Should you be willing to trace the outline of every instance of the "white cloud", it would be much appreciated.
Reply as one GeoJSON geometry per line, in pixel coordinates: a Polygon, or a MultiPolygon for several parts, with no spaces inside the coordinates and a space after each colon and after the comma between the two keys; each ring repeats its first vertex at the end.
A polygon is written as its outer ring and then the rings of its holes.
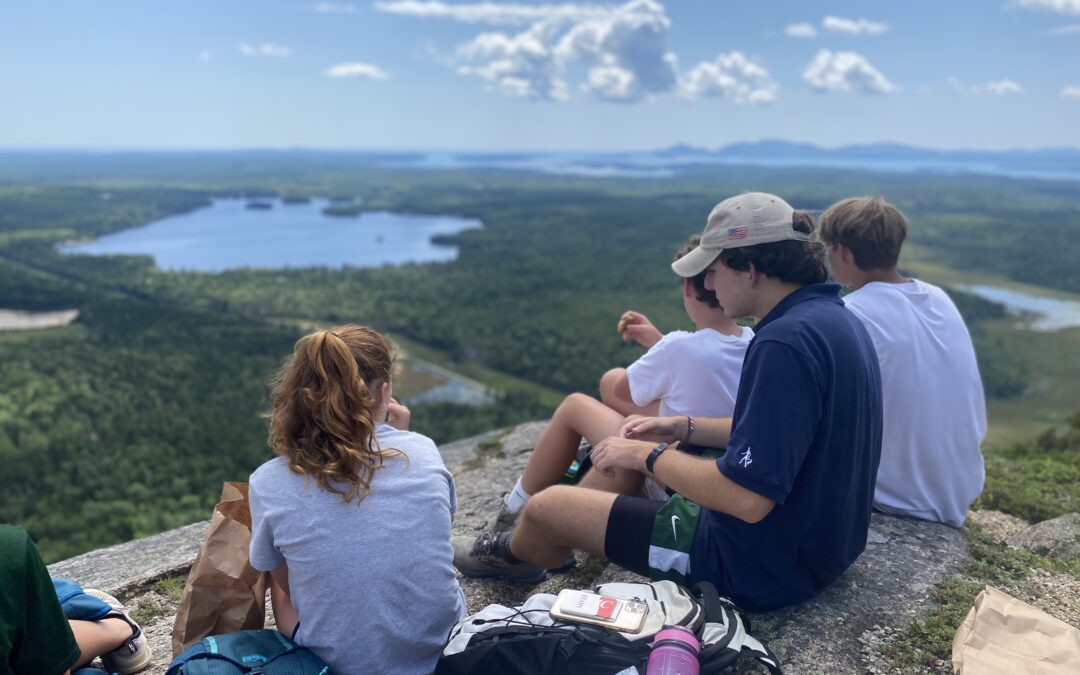
{"type": "Polygon", "coordinates": [[[1017,0],[1017,4],[1026,8],[1047,11],[1062,14],[1080,14],[1080,0],[1017,0]]]}
{"type": "Polygon", "coordinates": [[[390,78],[389,74],[376,65],[360,62],[345,63],[337,64],[326,69],[323,74],[327,77],[339,79],[346,78],[362,78],[374,80],[386,80],[390,78]]]}
{"type": "Polygon", "coordinates": [[[685,79],[679,77],[678,58],[667,46],[671,23],[663,4],[657,0],[627,0],[621,5],[566,4],[533,5],[486,2],[454,5],[436,0],[398,0],[376,2],[379,11],[404,15],[503,26],[524,26],[515,30],[488,30],[457,46],[452,55],[446,58],[432,46],[427,47],[431,59],[451,65],[459,75],[480,78],[493,90],[511,96],[551,101],[568,101],[573,90],[567,78],[582,73],[577,92],[611,102],[630,103],[676,93],[689,98],[700,96],[722,96],[741,103],[764,103],[775,99],[777,87],[765,69],[738,53],[718,56],[716,61],[698,64],[685,79]]]}
{"type": "Polygon", "coordinates": [[[802,23],[789,24],[785,27],[784,32],[788,37],[799,38],[813,38],[817,36],[817,30],[811,23],[802,23]]]}
{"type": "Polygon", "coordinates": [[[1023,87],[1014,81],[1007,79],[994,81],[987,82],[984,86],[988,93],[996,96],[1015,95],[1020,95],[1024,93],[1023,87]]]}
{"type": "Polygon", "coordinates": [[[554,53],[559,63],[578,62],[589,65],[590,69],[583,90],[610,101],[630,102],[672,90],[678,82],[677,57],[667,48],[667,35],[671,25],[664,6],[654,0],[633,0],[614,9],[609,15],[578,22],[565,33],[555,47],[554,53]]]}
{"type": "Polygon", "coordinates": [[[778,87],[766,69],[737,51],[726,54],[721,54],[713,62],[701,62],[681,79],[680,88],[684,96],[691,98],[703,96],[727,98],[738,104],[762,104],[771,103],[776,100],[778,87]]]}
{"type": "Polygon", "coordinates": [[[355,4],[351,3],[320,2],[315,4],[310,8],[316,13],[333,14],[354,14],[358,11],[355,4]]]}
{"type": "Polygon", "coordinates": [[[803,79],[815,89],[822,92],[831,91],[856,91],[866,94],[883,94],[898,91],[899,87],[891,82],[861,55],[855,52],[833,52],[822,48],[803,72],[803,79]]]}
{"type": "Polygon", "coordinates": [[[833,16],[826,16],[822,21],[822,26],[826,31],[851,35],[880,35],[890,30],[889,26],[883,23],[873,21],[863,18],[855,19],[851,19],[833,16]]]}
{"type": "MultiPolygon", "coordinates": [[[[563,101],[568,99],[570,88],[565,78],[567,72],[575,67],[585,67],[585,76],[579,88],[584,93],[612,102],[633,102],[674,91],[678,83],[677,57],[667,48],[667,37],[671,24],[663,5],[653,0],[631,0],[622,5],[600,8],[590,5],[550,5],[558,11],[530,23],[527,28],[515,34],[500,32],[484,32],[456,48],[457,72],[463,75],[480,77],[501,93],[544,100],[563,101]]],[[[473,8],[470,21],[483,10],[486,22],[509,21],[509,17],[528,18],[538,6],[480,4],[453,6],[458,9],[473,8]]],[[[438,6],[443,13],[442,3],[412,3],[412,5],[438,6]]]]}
{"type": "Polygon", "coordinates": [[[197,58],[203,62],[208,62],[212,60],[212,52],[208,50],[204,50],[199,53],[197,58]]]}
{"type": "Polygon", "coordinates": [[[1060,95],[1062,98],[1080,100],[1080,85],[1069,85],[1062,88],[1060,95]]]}
{"type": "Polygon", "coordinates": [[[457,48],[458,74],[479,77],[489,83],[498,91],[511,96],[560,101],[567,98],[567,87],[559,74],[552,51],[547,42],[544,27],[537,25],[515,36],[495,32],[483,33],[457,48]]]}
{"type": "Polygon", "coordinates": [[[1069,25],[1061,26],[1047,31],[1048,34],[1058,36],[1063,35],[1080,34],[1080,24],[1073,24],[1069,25]]]}
{"type": "Polygon", "coordinates": [[[948,79],[949,85],[958,93],[964,96],[979,96],[983,95],[998,96],[1021,95],[1024,93],[1023,87],[1016,82],[1010,79],[1005,79],[990,81],[983,84],[965,84],[953,78],[948,79]]]}
{"type": "Polygon", "coordinates": [[[291,55],[291,48],[287,46],[270,43],[264,43],[257,45],[250,44],[245,42],[241,42],[237,44],[237,49],[244,57],[287,57],[291,55]]]}
{"type": "Polygon", "coordinates": [[[449,19],[465,23],[481,23],[520,26],[540,21],[577,21],[610,13],[610,7],[584,4],[559,4],[533,5],[487,2],[464,4],[451,4],[435,0],[395,0],[375,2],[375,8],[380,12],[404,15],[420,18],[449,19]]]}

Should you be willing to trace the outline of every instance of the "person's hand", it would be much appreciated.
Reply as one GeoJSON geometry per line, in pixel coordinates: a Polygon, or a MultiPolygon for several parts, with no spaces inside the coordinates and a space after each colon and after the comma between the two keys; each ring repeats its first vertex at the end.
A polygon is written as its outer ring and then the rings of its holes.
{"type": "Polygon", "coordinates": [[[685,438],[687,417],[683,416],[676,417],[640,417],[626,421],[620,431],[620,437],[627,439],[655,442],[666,442],[671,443],[685,438]]]}
{"type": "Polygon", "coordinates": [[[625,341],[634,340],[646,348],[650,348],[662,338],[662,334],[644,314],[629,310],[621,314],[619,325],[623,327],[622,336],[625,341]]]}
{"type": "Polygon", "coordinates": [[[408,430],[411,414],[409,408],[401,404],[395,399],[391,398],[387,408],[386,419],[386,423],[395,428],[402,430],[408,430]]]}
{"type": "Polygon", "coordinates": [[[645,462],[655,445],[650,442],[611,436],[598,443],[590,454],[594,467],[607,476],[614,476],[617,469],[628,470],[646,474],[645,462]]]}

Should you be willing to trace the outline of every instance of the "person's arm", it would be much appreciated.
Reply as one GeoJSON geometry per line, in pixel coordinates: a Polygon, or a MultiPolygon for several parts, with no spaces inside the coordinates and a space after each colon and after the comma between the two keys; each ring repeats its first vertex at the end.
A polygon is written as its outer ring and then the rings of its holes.
{"type": "Polygon", "coordinates": [[[730,440],[732,418],[718,418],[694,417],[694,431],[689,434],[689,416],[674,416],[672,417],[643,417],[630,420],[622,427],[620,434],[623,438],[657,442],[689,442],[702,447],[725,448],[730,440]]]}
{"type": "Polygon", "coordinates": [[[628,309],[620,318],[620,326],[625,322],[622,339],[635,341],[647,349],[652,347],[662,338],[662,334],[651,322],[646,315],[628,309]]]}
{"type": "Polygon", "coordinates": [[[288,637],[292,637],[300,620],[298,614],[291,601],[287,565],[284,563],[269,572],[269,580],[273,613],[278,631],[288,637]]]}
{"type": "Polygon", "coordinates": [[[628,370],[624,368],[613,368],[605,373],[600,382],[601,402],[625,416],[655,416],[659,413],[660,400],[654,400],[643,406],[638,406],[634,401],[630,386],[630,382],[628,370]]]}
{"type": "MultiPolygon", "coordinates": [[[[775,505],[774,501],[735,483],[722,474],[714,460],[694,457],[673,448],[662,453],[655,462],[653,468],[656,479],[684,497],[706,508],[725,513],[751,524],[759,522],[769,514],[775,505]]],[[[649,476],[646,461],[656,444],[652,442],[610,437],[597,445],[591,456],[595,467],[607,473],[616,468],[630,469],[649,476]]]]}

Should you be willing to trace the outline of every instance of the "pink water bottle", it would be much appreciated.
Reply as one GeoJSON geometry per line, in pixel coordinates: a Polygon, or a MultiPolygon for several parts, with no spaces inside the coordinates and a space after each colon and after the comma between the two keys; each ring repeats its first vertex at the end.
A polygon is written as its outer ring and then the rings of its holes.
{"type": "Polygon", "coordinates": [[[699,660],[700,644],[693,632],[683,626],[667,626],[657,633],[647,662],[646,675],[699,675],[699,660]]]}

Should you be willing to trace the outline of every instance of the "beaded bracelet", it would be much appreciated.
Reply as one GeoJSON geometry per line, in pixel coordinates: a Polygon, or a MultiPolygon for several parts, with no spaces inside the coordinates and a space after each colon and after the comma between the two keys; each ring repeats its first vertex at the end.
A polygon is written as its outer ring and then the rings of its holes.
{"type": "Polygon", "coordinates": [[[688,421],[687,426],[687,431],[683,439],[683,443],[689,444],[692,435],[695,429],[695,422],[694,417],[688,415],[687,418],[688,421]]]}

